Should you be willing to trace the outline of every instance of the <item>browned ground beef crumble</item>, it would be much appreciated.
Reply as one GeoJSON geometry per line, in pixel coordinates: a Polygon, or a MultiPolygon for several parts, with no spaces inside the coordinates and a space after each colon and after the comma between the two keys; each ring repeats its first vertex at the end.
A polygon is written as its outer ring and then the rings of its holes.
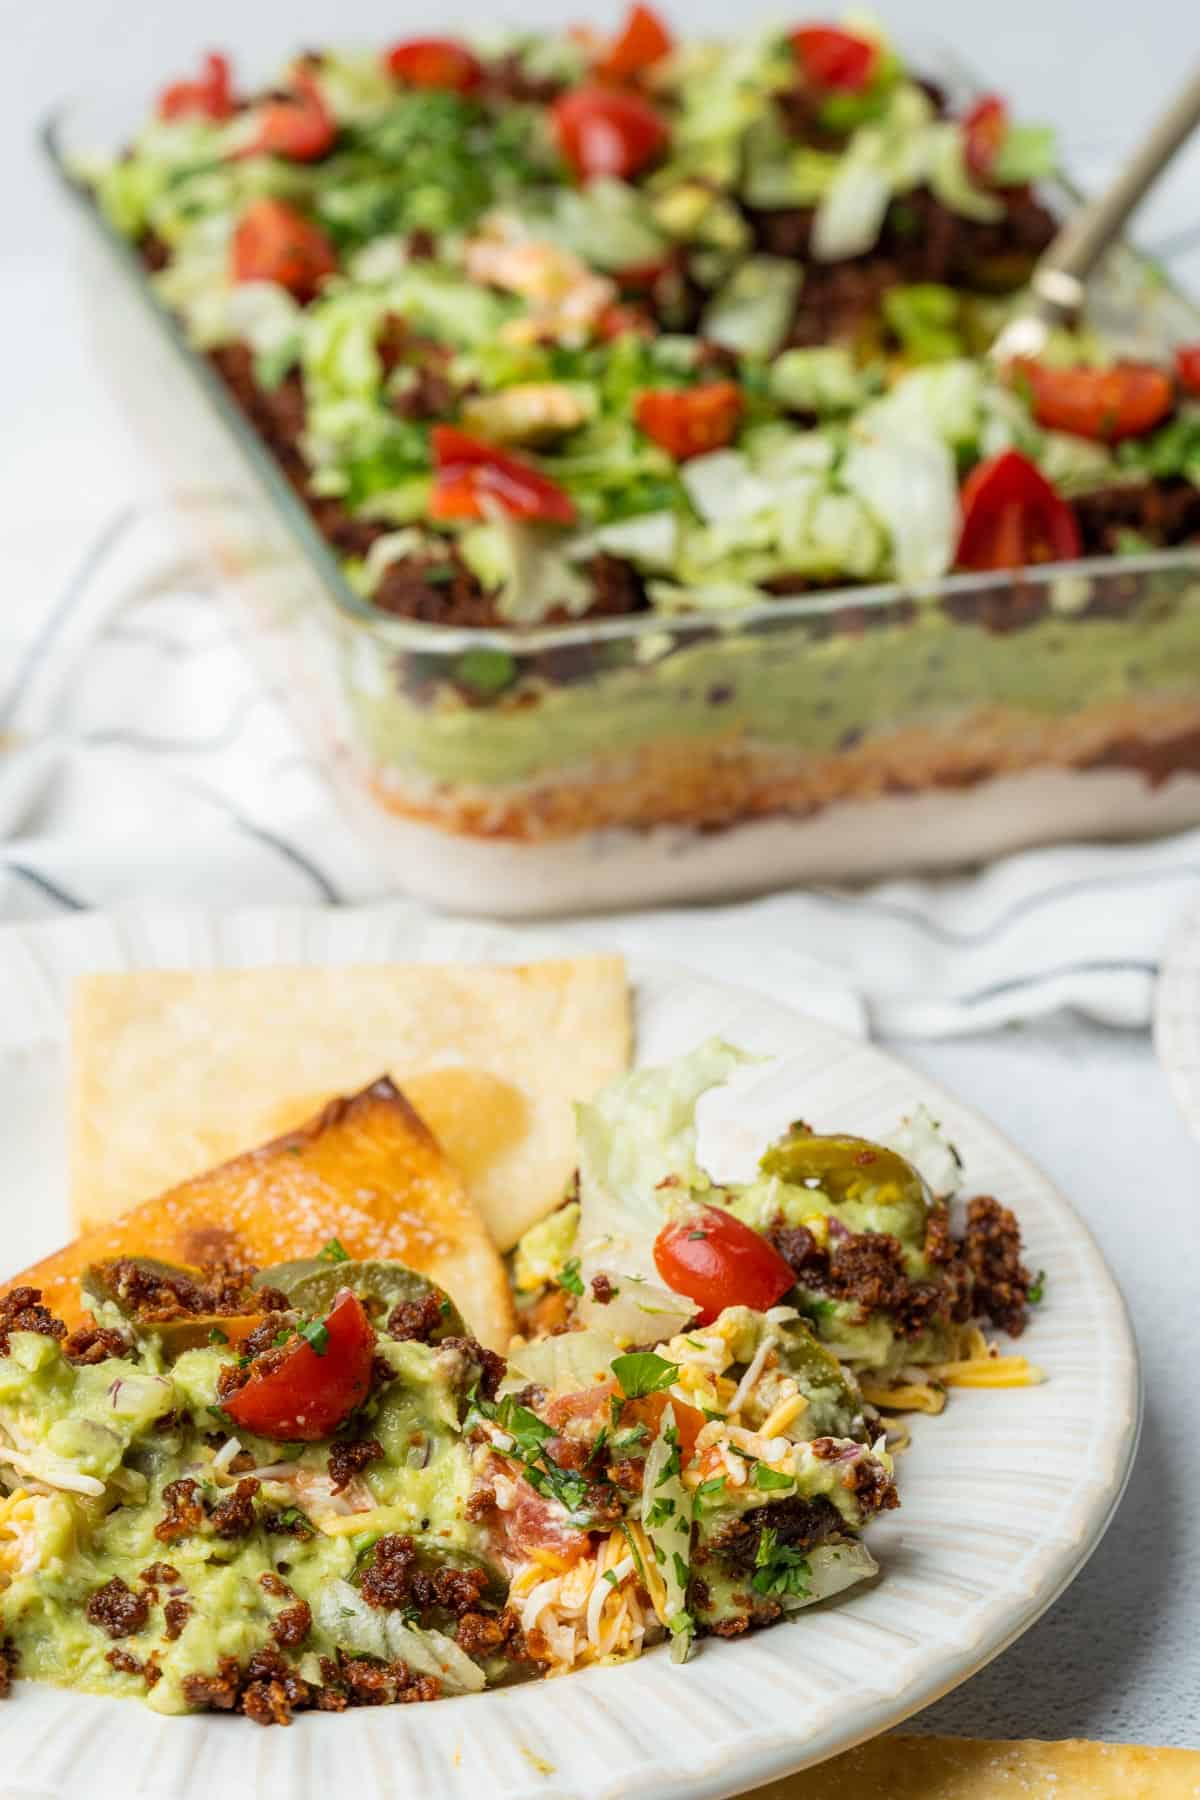
{"type": "Polygon", "coordinates": [[[415,1674],[402,1661],[385,1664],[365,1658],[321,1658],[322,1683],[310,1683],[285,1661],[277,1649],[269,1647],[255,1653],[243,1668],[231,1655],[220,1659],[215,1673],[187,1675],[181,1685],[186,1702],[197,1710],[240,1712],[260,1725],[287,1725],[295,1712],[307,1710],[341,1711],[354,1706],[430,1701],[440,1696],[440,1683],[434,1678],[415,1674]]]}
{"type": "Polygon", "coordinates": [[[119,1576],[113,1576],[109,1581],[95,1591],[89,1599],[85,1611],[87,1621],[103,1630],[114,1639],[134,1634],[141,1630],[149,1618],[150,1602],[147,1594],[134,1592],[119,1576]]]}
{"type": "Polygon", "coordinates": [[[950,1235],[948,1210],[942,1205],[930,1210],[924,1254],[939,1270],[935,1280],[916,1280],[908,1274],[900,1241],[888,1233],[851,1234],[836,1218],[830,1221],[828,1247],[822,1247],[806,1227],[790,1227],[780,1217],[765,1235],[794,1270],[799,1284],[806,1290],[857,1306],[856,1322],[865,1323],[873,1313],[884,1312],[899,1335],[913,1340],[933,1325],[964,1325],[975,1313],[1017,1336],[1023,1330],[1030,1278],[1020,1261],[1020,1236],[1015,1217],[993,1200],[975,1199],[968,1206],[965,1236],[960,1243],[950,1235]]]}
{"type": "Polygon", "coordinates": [[[61,1340],[66,1337],[66,1328],[62,1321],[55,1318],[43,1304],[41,1290],[28,1286],[18,1286],[0,1298],[0,1355],[8,1355],[11,1348],[10,1333],[14,1331],[27,1331],[61,1340]]]}
{"type": "Polygon", "coordinates": [[[69,1362],[82,1366],[90,1366],[113,1357],[118,1358],[128,1356],[133,1348],[132,1341],[116,1329],[85,1325],[78,1328],[68,1336],[63,1345],[63,1353],[69,1362]]]}
{"type": "Polygon", "coordinates": [[[331,1482],[331,1493],[338,1494],[367,1466],[384,1455],[383,1447],[377,1438],[369,1438],[347,1442],[335,1442],[331,1447],[328,1460],[328,1471],[331,1482]]]}
{"type": "Polygon", "coordinates": [[[974,1279],[974,1303],[996,1326],[1018,1337],[1024,1330],[1031,1276],[1020,1260],[1020,1230],[1014,1214],[991,1197],[977,1197],[969,1203],[964,1244],[966,1262],[974,1279]]]}
{"type": "Polygon", "coordinates": [[[417,1341],[429,1344],[445,1322],[440,1301],[434,1293],[426,1293],[417,1300],[398,1302],[389,1312],[386,1323],[386,1333],[396,1341],[417,1341]]]}
{"type": "Polygon", "coordinates": [[[173,1543],[202,1529],[206,1517],[204,1507],[199,1497],[200,1489],[197,1481],[189,1477],[183,1477],[163,1487],[162,1498],[166,1509],[163,1519],[155,1526],[154,1535],[161,1543],[173,1543]]]}
{"type": "Polygon", "coordinates": [[[292,1604],[281,1610],[272,1623],[271,1635],[275,1643],[282,1649],[298,1648],[308,1635],[312,1625],[312,1614],[308,1603],[297,1598],[292,1604]]]}
{"type": "Polygon", "coordinates": [[[177,1596],[168,1599],[164,1606],[164,1636],[169,1641],[178,1640],[193,1610],[189,1602],[181,1597],[177,1596]]]}
{"type": "Polygon", "coordinates": [[[141,1572],[139,1579],[142,1583],[155,1592],[160,1585],[173,1586],[181,1581],[180,1573],[174,1565],[160,1561],[156,1561],[141,1572]]]}
{"type": "Polygon", "coordinates": [[[192,1275],[182,1271],[153,1270],[137,1258],[119,1258],[99,1266],[104,1281],[125,1312],[143,1324],[158,1324],[196,1316],[234,1317],[287,1309],[287,1299],[277,1290],[267,1287],[254,1290],[248,1280],[254,1270],[233,1270],[215,1266],[192,1275]]]}
{"type": "Polygon", "coordinates": [[[209,1524],[214,1536],[232,1540],[248,1535],[257,1522],[254,1501],[262,1486],[257,1478],[245,1476],[238,1480],[235,1489],[215,1505],[209,1514],[209,1524]]]}
{"type": "Polygon", "coordinates": [[[446,1337],[438,1348],[444,1351],[457,1350],[466,1365],[478,1369],[478,1390],[487,1400],[494,1400],[506,1372],[507,1365],[503,1357],[484,1347],[473,1337],[446,1337]]]}

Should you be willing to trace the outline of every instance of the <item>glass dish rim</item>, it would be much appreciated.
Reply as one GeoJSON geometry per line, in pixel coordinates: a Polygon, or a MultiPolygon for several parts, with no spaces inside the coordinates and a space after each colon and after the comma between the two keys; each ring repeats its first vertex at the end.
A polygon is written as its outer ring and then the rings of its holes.
{"type": "MultiPolygon", "coordinates": [[[[560,648],[659,638],[708,637],[777,630],[855,608],[885,614],[887,607],[967,597],[997,587],[1000,572],[950,573],[921,588],[894,582],[850,585],[772,599],[727,612],[649,613],[536,627],[463,627],[389,616],[355,591],[264,440],[201,353],[188,342],[181,323],[157,299],[135,247],[108,222],[70,167],[60,135],[72,112],[99,96],[77,95],[52,104],[37,129],[37,141],[55,177],[88,222],[97,242],[105,247],[241,451],[299,551],[308,560],[333,605],[356,627],[377,633],[395,648],[457,654],[472,648],[499,651],[517,659],[560,648]]],[[[1186,545],[1121,557],[1099,556],[1035,565],[1011,573],[1025,584],[1045,585],[1108,576],[1137,577],[1200,571],[1200,548],[1186,545]]],[[[1200,321],[1200,306],[1166,270],[1123,238],[1116,248],[1153,274],[1163,288],[1200,321]]],[[[1083,194],[1061,173],[1054,184],[1078,205],[1083,194]]],[[[949,73],[964,75],[962,61],[944,52],[949,73]]]]}

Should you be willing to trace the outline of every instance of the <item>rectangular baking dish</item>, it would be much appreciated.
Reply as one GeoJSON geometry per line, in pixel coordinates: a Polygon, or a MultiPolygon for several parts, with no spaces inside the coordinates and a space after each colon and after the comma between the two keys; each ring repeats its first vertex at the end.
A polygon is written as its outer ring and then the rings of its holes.
{"type": "MultiPolygon", "coordinates": [[[[85,277],[105,367],[255,628],[255,640],[352,819],[394,885],[452,910],[513,917],[722,896],[808,880],[830,881],[965,864],[1054,839],[1146,836],[1200,821],[1200,547],[1039,567],[1009,575],[956,575],[917,595],[892,584],[783,598],[726,619],[635,617],[517,632],[464,630],[387,617],[355,594],[264,443],[152,293],[137,255],[107,224],[72,171],[80,154],[123,141],[138,110],[100,98],[59,111],[45,128],[44,147],[84,219],[85,277]]],[[[1092,312],[1114,334],[1157,351],[1200,333],[1200,313],[1129,249],[1120,250],[1093,289],[1092,312]]]]}

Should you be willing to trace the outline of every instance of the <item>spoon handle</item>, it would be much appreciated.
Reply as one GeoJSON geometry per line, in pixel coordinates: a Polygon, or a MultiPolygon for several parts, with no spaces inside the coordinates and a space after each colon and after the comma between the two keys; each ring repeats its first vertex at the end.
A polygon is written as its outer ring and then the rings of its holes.
{"type": "Polygon", "coordinates": [[[1200,70],[1198,66],[1109,187],[1087,203],[1067,221],[1040,260],[1032,283],[1036,291],[1050,301],[1063,305],[1068,284],[1081,283],[1119,233],[1138,203],[1189,135],[1200,125],[1200,70]]]}

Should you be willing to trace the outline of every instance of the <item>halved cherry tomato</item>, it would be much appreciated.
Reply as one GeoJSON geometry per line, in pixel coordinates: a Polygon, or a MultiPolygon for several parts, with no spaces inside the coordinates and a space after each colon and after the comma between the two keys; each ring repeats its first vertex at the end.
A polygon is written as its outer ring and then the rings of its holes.
{"type": "Polygon", "coordinates": [[[453,39],[421,38],[396,43],[385,55],[385,64],[394,78],[411,87],[469,93],[478,88],[484,77],[483,65],[468,47],[453,39]]]}
{"type": "Polygon", "coordinates": [[[299,1338],[275,1367],[265,1366],[260,1373],[252,1363],[247,1383],[224,1401],[224,1410],[234,1423],[255,1434],[283,1441],[315,1441],[329,1436],[346,1417],[363,1403],[369,1393],[375,1349],[375,1334],[363,1304],[349,1289],[342,1289],[324,1323],[327,1340],[321,1353],[299,1338]]]}
{"type": "Polygon", "coordinates": [[[206,117],[215,121],[223,121],[232,116],[234,110],[229,59],[221,53],[211,52],[203,60],[201,77],[195,80],[184,79],[170,84],[160,96],[157,109],[160,117],[167,120],[190,116],[206,117]]]}
{"type": "Polygon", "coordinates": [[[619,337],[632,334],[648,338],[657,335],[657,328],[651,315],[641,307],[634,304],[614,303],[606,307],[595,320],[596,337],[602,342],[609,342],[619,337]]]}
{"type": "Polygon", "coordinates": [[[1041,562],[1072,560],[1081,553],[1081,537],[1074,511],[1033,463],[1022,453],[1009,449],[979,464],[968,477],[961,490],[962,525],[956,559],[958,568],[977,571],[1009,569],[1041,562]]]}
{"type": "Polygon", "coordinates": [[[486,519],[490,501],[514,519],[572,524],[576,517],[575,507],[569,496],[556,484],[529,463],[450,426],[435,426],[431,434],[436,476],[429,509],[431,517],[439,520],[486,519]]]}
{"type": "Polygon", "coordinates": [[[663,278],[680,269],[682,261],[676,253],[670,253],[642,263],[627,265],[613,272],[613,278],[623,294],[643,294],[651,291],[663,278]]]}
{"type": "Polygon", "coordinates": [[[581,180],[607,176],[626,180],[660,157],[669,143],[669,130],[663,119],[644,99],[633,93],[592,86],[575,89],[560,98],[551,109],[552,124],[561,154],[581,180]]]}
{"type": "Polygon", "coordinates": [[[638,1423],[646,1425],[652,1437],[657,1432],[668,1398],[675,1407],[681,1444],[685,1461],[692,1455],[696,1439],[705,1422],[703,1414],[697,1409],[661,1392],[632,1399],[622,1396],[617,1421],[613,1423],[612,1400],[620,1392],[615,1381],[608,1379],[589,1389],[551,1397],[543,1410],[546,1422],[559,1429],[566,1427],[574,1419],[584,1419],[595,1422],[595,1436],[599,1435],[601,1426],[609,1427],[611,1436],[638,1423]]]}
{"type": "MultiPolygon", "coordinates": [[[[543,1565],[547,1574],[564,1573],[578,1562],[591,1548],[591,1541],[586,1532],[566,1523],[557,1504],[540,1497],[521,1479],[517,1479],[515,1504],[498,1514],[497,1527],[503,1543],[515,1562],[534,1561],[543,1565]]],[[[506,1465],[506,1472],[511,1476],[518,1476],[518,1465],[506,1465]]]]}
{"type": "Polygon", "coordinates": [[[650,67],[674,48],[672,35],[659,15],[648,6],[637,0],[629,12],[621,30],[595,69],[601,79],[616,82],[626,81],[650,67]]]}
{"type": "Polygon", "coordinates": [[[682,461],[725,446],[735,436],[742,409],[742,396],[736,382],[722,381],[683,390],[646,390],[638,395],[635,405],[635,420],[643,431],[677,460],[682,461]]]}
{"type": "Polygon", "coordinates": [[[334,247],[320,228],[279,198],[264,197],[250,203],[240,217],[231,239],[231,273],[236,282],[271,281],[285,288],[301,300],[313,297],[323,279],[338,267],[334,247]]]}
{"type": "Polygon", "coordinates": [[[318,84],[308,70],[301,69],[294,75],[292,96],[268,101],[258,114],[257,128],[252,138],[234,153],[239,158],[260,154],[269,154],[300,162],[315,161],[327,154],[338,136],[337,121],[327,107],[318,84]]]}
{"type": "Polygon", "coordinates": [[[1175,397],[1170,375],[1151,365],[1128,363],[1106,368],[1079,367],[1058,368],[1021,358],[1012,367],[1028,386],[1034,415],[1040,425],[1083,437],[1110,443],[1146,433],[1171,412],[1175,397]]]}
{"type": "Polygon", "coordinates": [[[1200,395],[1200,343],[1178,347],[1176,354],[1176,374],[1181,385],[1191,394],[1200,395]]]}
{"type": "Polygon", "coordinates": [[[975,181],[985,184],[990,180],[992,169],[1009,131],[1009,112],[1005,100],[995,93],[982,96],[963,117],[964,154],[968,172],[975,181]]]}
{"type": "Polygon", "coordinates": [[[797,28],[790,35],[790,40],[803,74],[814,87],[826,91],[861,92],[869,85],[878,69],[881,49],[876,41],[829,25],[813,24],[797,28]]]}
{"type": "Polygon", "coordinates": [[[772,1306],[795,1284],[795,1274],[783,1257],[758,1233],[721,1208],[704,1207],[668,1223],[656,1238],[653,1251],[655,1266],[666,1285],[700,1305],[699,1324],[710,1324],[726,1306],[744,1305],[763,1312],[772,1306]]]}
{"type": "MultiPolygon", "coordinates": [[[[686,1464],[694,1454],[697,1439],[706,1422],[703,1413],[698,1409],[662,1391],[632,1400],[626,1399],[621,1408],[617,1433],[639,1423],[645,1425],[651,1437],[657,1435],[666,1406],[670,1404],[674,1409],[682,1460],[686,1464]]],[[[639,1454],[644,1454],[647,1444],[639,1447],[639,1454]]]]}

